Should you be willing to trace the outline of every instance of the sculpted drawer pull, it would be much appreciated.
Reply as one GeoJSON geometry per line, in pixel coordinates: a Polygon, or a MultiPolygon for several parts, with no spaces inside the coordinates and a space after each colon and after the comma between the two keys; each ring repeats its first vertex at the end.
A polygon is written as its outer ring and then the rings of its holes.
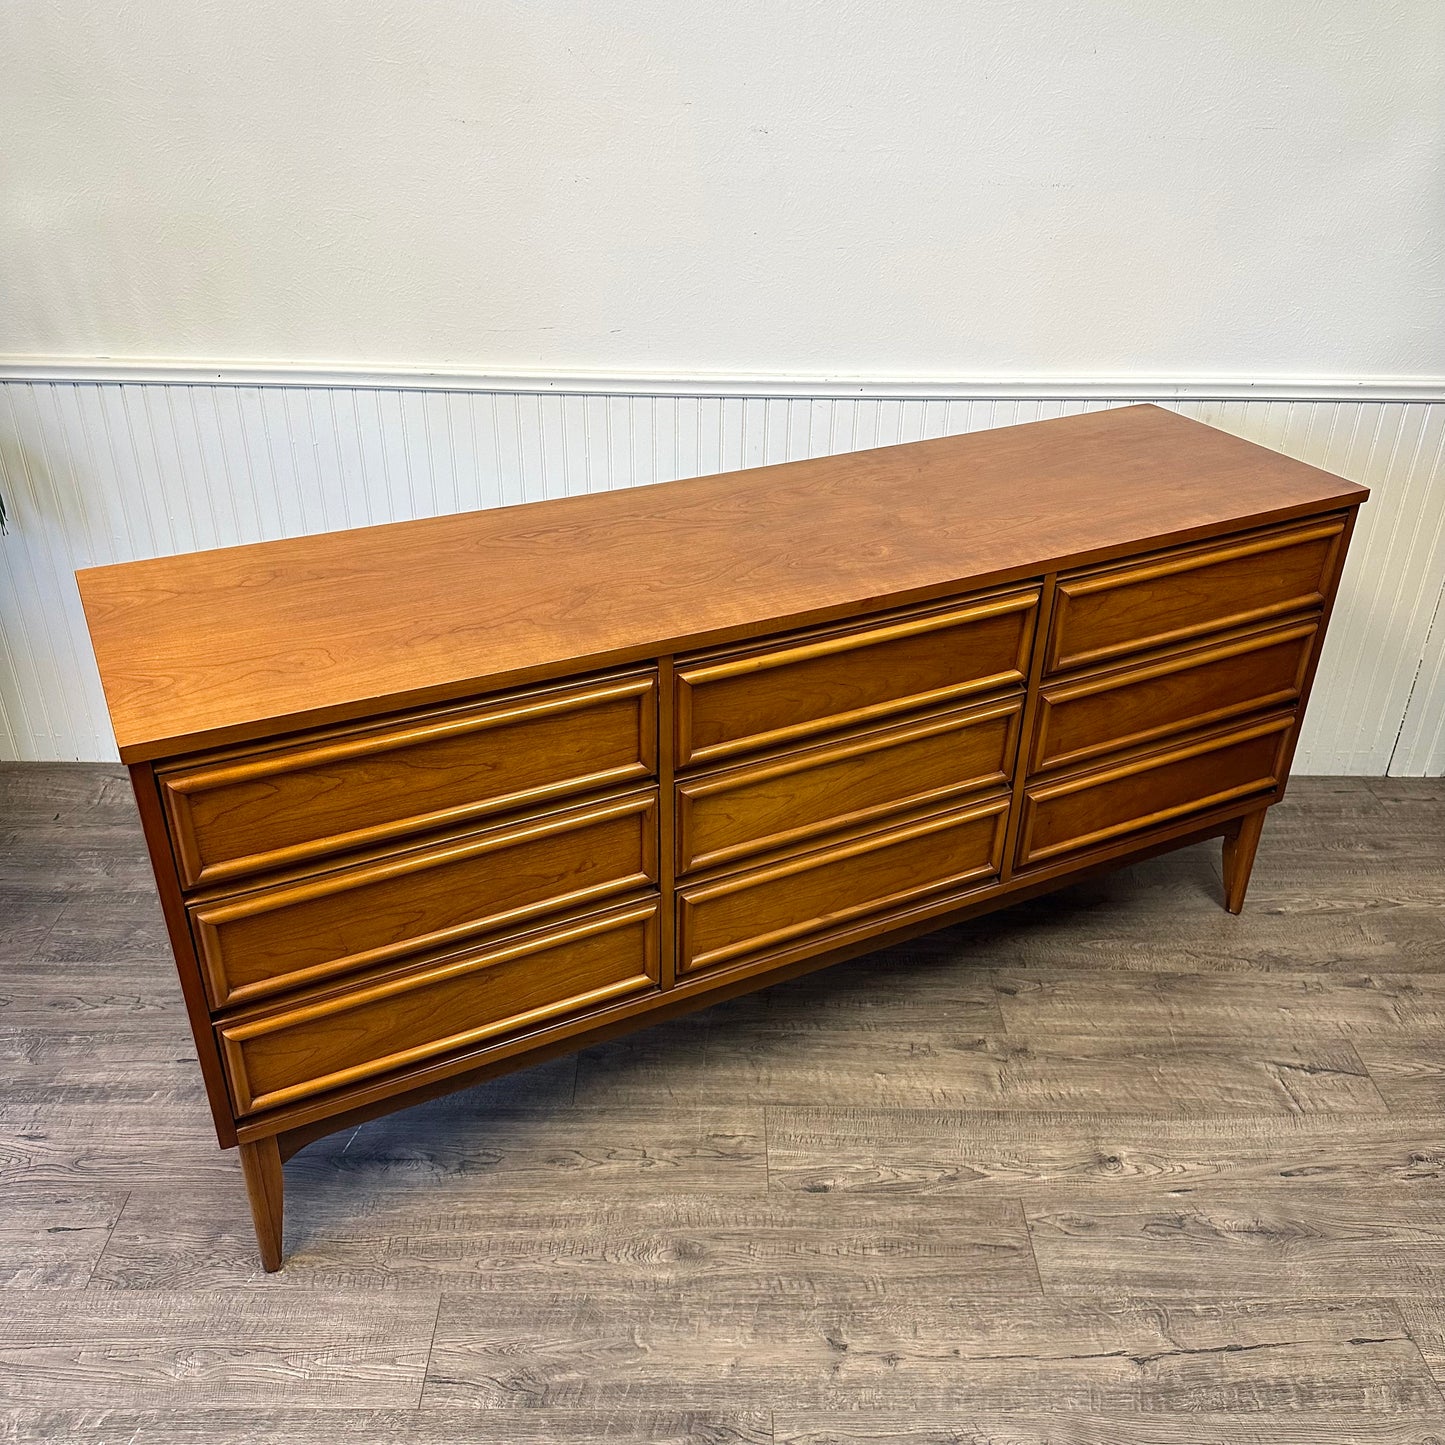
{"type": "Polygon", "coordinates": [[[1209,633],[1321,607],[1338,572],[1347,519],[1337,516],[1316,524],[1278,529],[1223,545],[1196,547],[1161,555],[1137,564],[1094,569],[1060,579],[1046,661],[1047,671],[1056,672],[1091,665],[1147,648],[1177,643],[1209,633]]]}
{"type": "Polygon", "coordinates": [[[586,917],[555,929],[497,943],[425,969],[329,995],[317,1001],[221,1025],[219,1034],[240,1113],[251,1114],[425,1060],[470,1048],[489,1039],[656,987],[659,979],[656,945],[657,902],[654,898],[611,913],[586,917]]]}
{"type": "Polygon", "coordinates": [[[1040,591],[1032,587],[1003,595],[974,598],[872,627],[856,627],[835,635],[794,640],[732,656],[683,660],[676,672],[676,762],[679,769],[720,760],[1022,684],[1027,674],[1040,591]]]}
{"type": "Polygon", "coordinates": [[[160,770],[158,776],[183,880],[190,886],[219,883],[543,803],[653,775],[656,765],[656,676],[653,671],[571,687],[512,695],[402,723],[328,735],[321,739],[160,770]]]}

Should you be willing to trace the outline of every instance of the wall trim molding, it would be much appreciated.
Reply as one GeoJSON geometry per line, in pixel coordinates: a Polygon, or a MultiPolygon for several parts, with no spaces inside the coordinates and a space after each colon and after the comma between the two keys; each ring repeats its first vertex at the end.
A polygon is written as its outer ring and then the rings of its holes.
{"type": "Polygon", "coordinates": [[[1236,376],[1163,377],[1145,374],[1089,377],[1004,375],[992,376],[878,377],[802,374],[478,372],[440,368],[396,368],[311,363],[28,357],[0,358],[0,382],[96,384],[151,384],[448,391],[506,393],[736,398],[974,400],[1444,402],[1445,376],[1272,377],[1236,376]]]}

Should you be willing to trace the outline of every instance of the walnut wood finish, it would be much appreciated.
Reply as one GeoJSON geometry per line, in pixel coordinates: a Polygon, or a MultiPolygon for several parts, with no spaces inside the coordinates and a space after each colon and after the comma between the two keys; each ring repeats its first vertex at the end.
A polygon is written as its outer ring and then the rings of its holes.
{"type": "Polygon", "coordinates": [[[430,830],[652,775],[656,760],[655,675],[649,672],[497,698],[479,706],[429,712],[374,727],[325,733],[274,748],[209,758],[157,771],[182,877],[188,885],[219,882],[430,830]]]}
{"type": "Polygon", "coordinates": [[[657,900],[649,899],[603,913],[588,914],[549,929],[508,939],[401,974],[357,984],[303,1005],[244,1015],[218,1028],[239,1113],[246,1114],[324,1091],[568,1013],[580,1013],[614,998],[658,987],[657,900]]]}
{"type": "Polygon", "coordinates": [[[1032,869],[1006,882],[975,887],[960,898],[946,894],[899,913],[867,918],[830,934],[822,946],[805,939],[760,962],[679,978],[671,990],[618,1002],[576,1020],[523,1033],[409,1067],[369,1083],[351,1086],[336,1096],[320,1096],[235,1124],[242,1141],[278,1134],[283,1159],[310,1141],[397,1110],[399,1098],[414,1104],[505,1075],[518,1067],[517,1059],[531,1065],[623,1036],[639,1026],[675,1017],[754,990],[916,939],[920,934],[1046,894],[1065,881],[1071,883],[1228,833],[1238,818],[1238,806],[1220,808],[1151,830],[1146,838],[1106,844],[1078,859],[1032,869]]]}
{"type": "Polygon", "coordinates": [[[1008,796],[996,795],[964,808],[912,821],[766,867],[682,888],[678,896],[678,971],[688,974],[745,958],[754,961],[804,936],[826,937],[831,931],[862,917],[900,912],[934,894],[956,891],[999,872],[1008,796]]]}
{"type": "Polygon", "coordinates": [[[120,743],[131,770],[220,1142],[239,1143],[266,1267],[280,1262],[281,1159],[328,1130],[1039,892],[1070,879],[1204,837],[1226,837],[1226,903],[1241,902],[1261,812],[1280,795],[1362,489],[1152,408],[1135,409],[651,489],[96,571],[81,579],[120,743]]]}
{"type": "Polygon", "coordinates": [[[924,600],[1360,503],[1369,493],[1350,482],[1154,406],[1140,406],[668,484],[219,550],[82,571],[79,584],[123,761],[143,761],[409,706],[477,696],[479,678],[495,689],[875,611],[880,605],[924,600]]]}
{"type": "Polygon", "coordinates": [[[1237,633],[1208,646],[1172,652],[1141,663],[1096,672],[1075,680],[1047,685],[1040,690],[1040,715],[1032,753],[1032,768],[1037,771],[1075,765],[1105,753],[1141,745],[1178,730],[1293,703],[1299,698],[1313,651],[1319,621],[1314,616],[1286,626],[1237,633]]]}
{"type": "Polygon", "coordinates": [[[1267,808],[1259,808],[1241,818],[1225,836],[1223,847],[1223,874],[1225,889],[1225,906],[1230,913],[1239,914],[1242,910],[1254,860],[1267,812],[1267,808]]]}
{"type": "MultiPolygon", "coordinates": [[[[1057,586],[1057,573],[1044,576],[1041,591],[1041,604],[1031,656],[1022,717],[1021,738],[1025,740],[1034,734],[1039,724],[1043,667],[1046,649],[1044,643],[1052,616],[1057,586]]],[[[1009,809],[1005,827],[1004,848],[999,881],[1001,887],[1012,885],[1022,809],[1016,803],[1023,782],[1028,775],[1026,742],[1021,741],[1012,780],[1013,805],[1009,809]]]]}
{"type": "Polygon", "coordinates": [[[1025,866],[1086,849],[1124,834],[1139,832],[1181,816],[1274,790],[1283,783],[1283,752],[1295,723],[1294,715],[1286,712],[1243,727],[1209,733],[1160,749],[1132,755],[1112,765],[1029,786],[1023,796],[1018,862],[1025,866]]]}
{"type": "Polygon", "coordinates": [[[683,875],[726,864],[753,854],[794,847],[822,833],[869,824],[891,812],[940,806],[963,795],[1010,782],[1022,705],[1021,693],[982,706],[922,714],[903,724],[852,732],[822,745],[787,751],[743,765],[693,777],[677,785],[677,872],[683,875]]]}
{"type": "Polygon", "coordinates": [[[217,1008],[228,1007],[426,951],[450,947],[478,935],[657,883],[657,795],[651,789],[604,799],[584,807],[532,816],[516,824],[448,837],[432,845],[373,856],[370,860],[190,908],[208,993],[217,1008]]]}
{"type": "Polygon", "coordinates": [[[218,1142],[224,1148],[235,1147],[238,1138],[233,1109],[225,1079],[224,1066],[212,1025],[210,1006],[188,922],[185,900],[154,772],[150,765],[140,764],[128,769],[177,973],[218,1142]]]}
{"type": "Polygon", "coordinates": [[[1024,683],[1038,599],[1036,588],[939,608],[929,608],[892,616],[877,625],[807,635],[782,646],[766,646],[704,659],[679,659],[677,668],[676,765],[683,768],[1007,686],[1024,683]]]}
{"type": "Polygon", "coordinates": [[[284,1181],[281,1156],[276,1136],[270,1136],[239,1144],[239,1155],[263,1268],[269,1273],[280,1269],[283,1258],[284,1181]]]}
{"type": "Polygon", "coordinates": [[[1324,602],[1341,548],[1345,519],[1337,517],[1297,528],[1275,529],[1223,545],[1184,549],[1160,555],[1137,565],[1090,570],[1059,581],[1046,667],[1052,672],[1096,663],[1122,654],[1284,614],[1318,607],[1324,602]]]}

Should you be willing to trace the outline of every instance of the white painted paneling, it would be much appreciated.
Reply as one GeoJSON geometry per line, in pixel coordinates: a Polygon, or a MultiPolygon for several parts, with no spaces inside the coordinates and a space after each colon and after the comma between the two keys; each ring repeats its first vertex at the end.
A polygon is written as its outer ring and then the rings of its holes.
{"type": "Polygon", "coordinates": [[[1440,285],[1445,46],[1440,0],[976,0],[972,3],[589,0],[305,0],[10,1],[0,6],[0,134],[4,139],[0,355],[268,359],[501,369],[1009,375],[1020,372],[1412,375],[1445,372],[1445,290],[1440,285]]]}
{"type": "MultiPolygon", "coordinates": [[[[1439,774],[1445,771],[1445,753],[1412,747],[1406,756],[1396,751],[1414,688],[1414,710],[1433,708],[1420,670],[1432,619],[1445,583],[1445,404],[1308,404],[1283,401],[1181,405],[1185,413],[1371,487],[1373,495],[1361,512],[1295,765],[1299,772],[1370,774],[1439,774]]],[[[1445,698],[1437,675],[1433,711],[1437,715],[1445,698]]]]}
{"type": "Polygon", "coordinates": [[[1421,662],[1412,686],[1397,746],[1389,768],[1390,774],[1398,776],[1445,776],[1445,587],[1441,587],[1421,662]]]}
{"type": "MultiPolygon", "coordinates": [[[[12,508],[11,532],[0,541],[0,756],[28,759],[106,759],[115,756],[72,573],[93,564],[632,485],[1039,419],[1114,404],[1113,399],[775,395],[644,395],[426,389],[413,386],[180,384],[45,380],[0,383],[0,487],[12,508]]],[[[1375,493],[1363,512],[1296,768],[1306,772],[1399,773],[1445,773],[1445,638],[1429,629],[1445,584],[1445,403],[1315,400],[1178,402],[1187,414],[1364,483],[1375,493]]]]}

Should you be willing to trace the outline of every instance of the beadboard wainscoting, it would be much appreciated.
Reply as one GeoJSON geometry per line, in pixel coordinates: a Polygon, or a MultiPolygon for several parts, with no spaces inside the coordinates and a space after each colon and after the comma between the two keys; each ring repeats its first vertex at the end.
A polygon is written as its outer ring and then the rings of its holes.
{"type": "MultiPolygon", "coordinates": [[[[0,382],[0,487],[10,510],[10,529],[0,549],[0,759],[111,760],[115,753],[72,573],[84,566],[653,482],[1041,419],[1169,395],[1168,383],[1117,388],[1046,386],[1032,399],[931,383],[911,396],[885,386],[800,387],[687,383],[649,394],[615,385],[495,386],[450,381],[358,381],[324,375],[256,381],[242,372],[204,380],[130,379],[94,367],[68,377],[52,368],[0,382]]],[[[1332,395],[1307,387],[1239,388],[1238,398],[1167,401],[1183,413],[1368,485],[1374,493],[1361,518],[1295,769],[1307,773],[1439,775],[1445,768],[1445,399],[1357,399],[1344,384],[1332,395]]]]}

